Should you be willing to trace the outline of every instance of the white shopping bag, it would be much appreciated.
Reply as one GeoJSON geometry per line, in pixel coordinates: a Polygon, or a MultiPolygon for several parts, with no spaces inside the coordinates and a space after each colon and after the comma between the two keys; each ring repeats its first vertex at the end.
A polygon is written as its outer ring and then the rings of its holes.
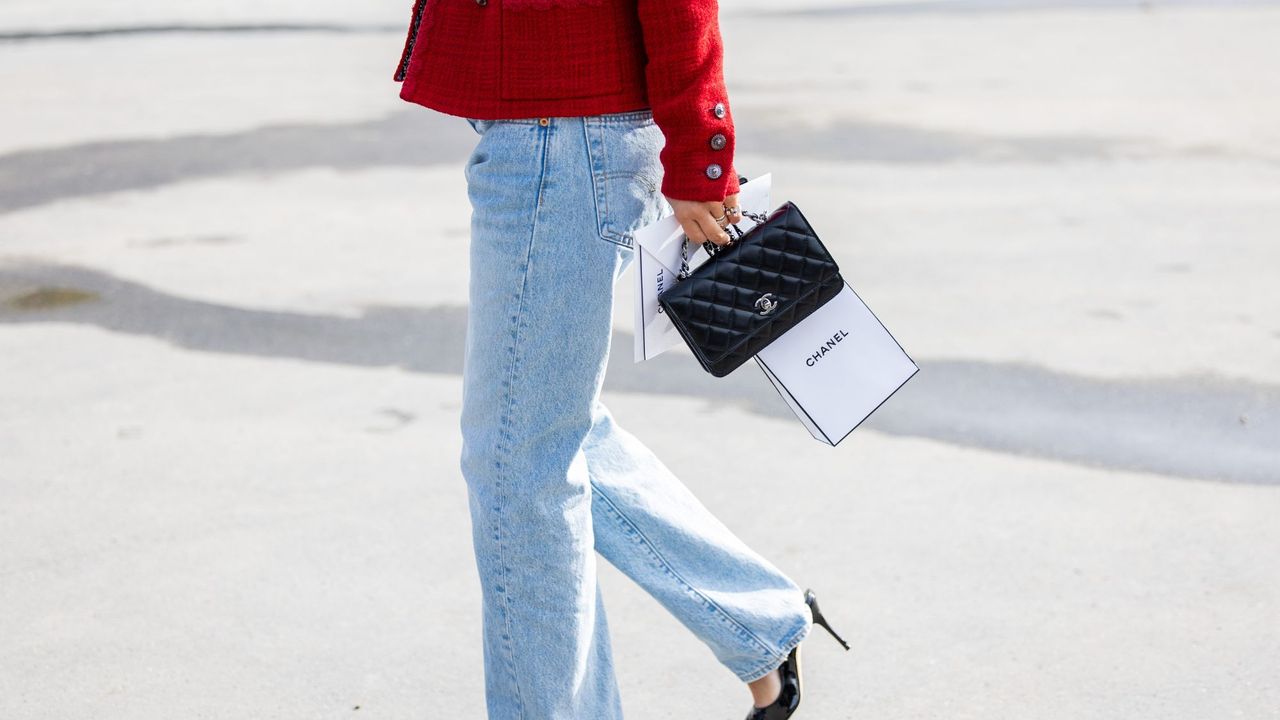
{"type": "MultiPolygon", "coordinates": [[[[668,215],[657,222],[635,231],[635,322],[634,361],[638,363],[656,356],[676,345],[683,344],[683,339],[657,302],[657,295],[674,283],[681,264],[681,247],[684,235],[680,225],[673,215],[668,215]]],[[[745,211],[766,214],[770,211],[771,174],[765,174],[740,185],[739,204],[745,211]]],[[[709,257],[698,242],[690,245],[689,268],[695,268],[709,257]]],[[[745,232],[755,225],[754,221],[744,217],[736,226],[745,232]]]]}
{"type": "Polygon", "coordinates": [[[833,446],[840,442],[914,375],[919,368],[847,283],[842,291],[760,351],[754,359],[813,437],[833,446]]]}

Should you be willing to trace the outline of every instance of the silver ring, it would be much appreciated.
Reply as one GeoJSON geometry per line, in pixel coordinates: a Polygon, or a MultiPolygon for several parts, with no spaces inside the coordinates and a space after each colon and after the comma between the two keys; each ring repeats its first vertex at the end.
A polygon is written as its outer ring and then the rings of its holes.
{"type": "Polygon", "coordinates": [[[740,206],[723,206],[727,214],[741,214],[741,210],[740,206]]]}
{"type": "Polygon", "coordinates": [[[713,218],[713,220],[718,226],[723,227],[727,221],[727,217],[728,213],[727,212],[716,218],[713,218]]]}

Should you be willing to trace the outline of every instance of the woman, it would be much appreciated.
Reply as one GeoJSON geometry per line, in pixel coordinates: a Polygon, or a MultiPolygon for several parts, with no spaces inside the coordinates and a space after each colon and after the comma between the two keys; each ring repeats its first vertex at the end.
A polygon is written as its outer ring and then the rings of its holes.
{"type": "Polygon", "coordinates": [[[491,720],[608,720],[622,717],[606,617],[597,581],[595,551],[637,582],[713,650],[716,658],[747,684],[754,700],[748,719],[790,718],[799,702],[798,646],[815,622],[827,627],[811,595],[746,545],[708,511],[643,443],[616,423],[599,397],[610,345],[614,282],[634,256],[632,231],[663,217],[668,203],[691,240],[727,243],[726,224],[739,220],[739,179],[733,168],[734,132],[723,80],[716,0],[418,0],[397,74],[403,99],[467,119],[481,137],[464,168],[472,211],[469,306],[463,377],[461,470],[468,485],[475,557],[481,581],[486,701],[491,720]]]}

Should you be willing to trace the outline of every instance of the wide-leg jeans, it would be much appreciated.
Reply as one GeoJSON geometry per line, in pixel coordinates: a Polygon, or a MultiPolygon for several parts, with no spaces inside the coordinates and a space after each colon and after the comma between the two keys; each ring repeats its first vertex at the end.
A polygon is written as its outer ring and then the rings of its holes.
{"type": "Polygon", "coordinates": [[[812,628],[801,588],[719,521],[639,439],[618,424],[599,397],[610,347],[615,283],[636,252],[632,232],[670,212],[661,192],[663,136],[648,110],[603,115],[502,120],[468,120],[480,137],[465,166],[471,217],[469,308],[465,345],[461,469],[468,488],[475,558],[480,580],[486,701],[490,720],[613,720],[622,716],[605,609],[597,579],[597,552],[651,595],[712,650],[716,659],[743,681],[757,679],[779,665],[812,628]]]}

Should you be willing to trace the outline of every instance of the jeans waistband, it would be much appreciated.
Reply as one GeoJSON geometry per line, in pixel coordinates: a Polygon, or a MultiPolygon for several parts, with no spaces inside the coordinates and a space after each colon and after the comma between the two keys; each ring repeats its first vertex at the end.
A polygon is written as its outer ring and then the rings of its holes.
{"type": "MultiPolygon", "coordinates": [[[[653,116],[650,108],[636,110],[581,116],[548,116],[549,121],[553,123],[560,121],[579,120],[591,123],[601,124],[642,122],[652,120],[653,116]]],[[[497,122],[521,124],[540,124],[542,117],[490,119],[486,122],[497,122]]]]}

